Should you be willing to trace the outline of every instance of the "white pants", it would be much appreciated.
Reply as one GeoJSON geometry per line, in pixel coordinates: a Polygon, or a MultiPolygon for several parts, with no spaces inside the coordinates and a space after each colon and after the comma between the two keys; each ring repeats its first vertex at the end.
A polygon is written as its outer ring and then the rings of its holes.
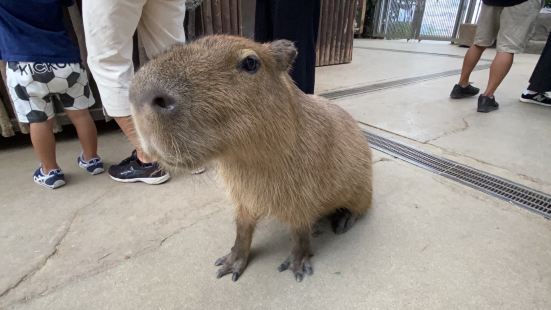
{"type": "Polygon", "coordinates": [[[88,56],[87,60],[89,68],[98,86],[104,108],[107,114],[112,117],[124,117],[130,115],[130,107],[128,95],[129,86],[134,74],[134,68],[132,60],[133,48],[133,35],[137,28],[139,37],[149,58],[167,49],[173,44],[185,42],[184,22],[185,14],[185,0],[83,0],[83,19],[88,56]]]}

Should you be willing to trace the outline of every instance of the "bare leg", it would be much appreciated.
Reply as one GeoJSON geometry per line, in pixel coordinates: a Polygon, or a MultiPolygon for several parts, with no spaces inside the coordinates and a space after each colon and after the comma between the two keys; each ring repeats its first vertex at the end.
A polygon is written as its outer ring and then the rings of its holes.
{"type": "Polygon", "coordinates": [[[469,49],[465,55],[462,68],[460,79],[458,84],[463,87],[467,86],[469,83],[470,76],[476,65],[480,59],[482,54],[487,47],[478,46],[473,44],[469,49]]]}
{"type": "Polygon", "coordinates": [[[290,269],[293,273],[297,282],[301,282],[305,275],[313,275],[313,269],[309,259],[313,255],[312,253],[310,244],[311,232],[310,228],[293,228],[292,232],[293,246],[291,254],[277,269],[281,272],[290,269]]]}
{"type": "Polygon", "coordinates": [[[131,116],[125,117],[113,117],[127,138],[130,142],[136,149],[138,158],[141,162],[145,163],[149,163],[154,161],[144,153],[139,142],[133,122],[131,116]]]}
{"type": "Polygon", "coordinates": [[[503,80],[508,73],[511,67],[513,62],[514,54],[505,52],[498,52],[495,57],[492,63],[490,68],[490,72],[488,84],[486,90],[483,94],[485,96],[492,97],[497,88],[503,80]]]}
{"type": "Polygon", "coordinates": [[[60,168],[59,167],[56,161],[56,152],[55,137],[53,133],[53,124],[54,120],[53,118],[43,122],[30,124],[30,133],[31,139],[36,155],[39,159],[44,173],[46,174],[52,170],[60,168]]]}
{"type": "Polygon", "coordinates": [[[256,219],[249,215],[249,214],[243,207],[239,207],[237,213],[236,225],[237,229],[235,242],[230,253],[216,260],[215,265],[220,267],[217,273],[217,278],[220,278],[227,274],[232,273],[232,280],[237,281],[239,277],[243,272],[247,266],[253,234],[256,224],[256,219]]]}
{"type": "Polygon", "coordinates": [[[84,160],[89,160],[97,156],[97,132],[96,127],[92,118],[88,110],[66,110],[67,115],[75,127],[76,128],[80,143],[82,148],[84,160]]]}

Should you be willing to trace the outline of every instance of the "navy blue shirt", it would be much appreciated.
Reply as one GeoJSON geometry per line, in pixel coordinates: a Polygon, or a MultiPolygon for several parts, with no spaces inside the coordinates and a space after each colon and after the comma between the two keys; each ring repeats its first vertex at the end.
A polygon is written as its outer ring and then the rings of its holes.
{"type": "Polygon", "coordinates": [[[69,6],[74,2],[71,0],[0,0],[0,59],[7,61],[17,61],[63,63],[71,63],[80,62],[80,56],[78,48],[68,34],[63,21],[63,6],[69,6]]]}

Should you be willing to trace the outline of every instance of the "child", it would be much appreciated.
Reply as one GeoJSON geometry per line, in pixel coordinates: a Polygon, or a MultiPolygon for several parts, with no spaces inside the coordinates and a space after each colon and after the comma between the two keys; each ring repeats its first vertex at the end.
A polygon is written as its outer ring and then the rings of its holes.
{"type": "Polygon", "coordinates": [[[71,5],[73,0],[29,0],[22,2],[18,0],[1,0],[0,5],[0,58],[8,63],[6,71],[10,95],[13,101],[18,120],[24,123],[29,123],[31,140],[36,154],[40,161],[40,166],[35,172],[33,177],[35,182],[48,188],[55,189],[65,184],[64,174],[56,162],[55,141],[53,130],[54,105],[63,106],[70,120],[76,128],[82,150],[77,159],[78,165],[93,175],[104,172],[102,160],[97,154],[97,131],[88,109],[95,102],[89,88],[85,69],[81,67],[78,47],[73,43],[64,26],[63,19],[63,6],[71,5]]]}

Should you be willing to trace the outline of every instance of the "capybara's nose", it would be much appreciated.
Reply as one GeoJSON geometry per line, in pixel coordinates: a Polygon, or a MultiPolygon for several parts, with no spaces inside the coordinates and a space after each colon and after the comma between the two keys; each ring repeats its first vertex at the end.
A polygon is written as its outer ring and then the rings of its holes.
{"type": "Polygon", "coordinates": [[[159,96],[154,96],[149,102],[149,103],[152,107],[154,109],[162,111],[167,112],[174,110],[174,99],[171,97],[164,95],[157,95],[159,96]]]}

